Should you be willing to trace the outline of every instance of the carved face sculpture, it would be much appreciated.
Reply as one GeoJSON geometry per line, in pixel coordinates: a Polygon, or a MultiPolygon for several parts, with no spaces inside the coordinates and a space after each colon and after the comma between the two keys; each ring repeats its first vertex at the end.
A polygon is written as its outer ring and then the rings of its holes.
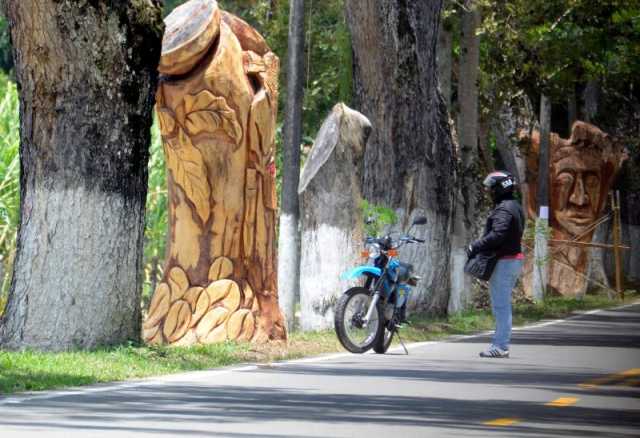
{"type": "MultiPolygon", "coordinates": [[[[550,162],[549,176],[552,237],[561,240],[578,238],[583,243],[591,240],[595,230],[592,226],[602,215],[609,191],[615,176],[626,156],[624,148],[595,126],[582,122],[577,122],[573,125],[570,138],[564,139],[555,134],[551,134],[550,143],[550,162]]],[[[586,248],[563,245],[559,245],[552,248],[549,269],[549,287],[557,293],[568,296],[573,296],[583,293],[587,284],[585,277],[587,269],[588,253],[586,248]]],[[[527,180],[529,187],[528,205],[530,217],[535,217],[537,212],[536,199],[538,172],[539,133],[534,132],[531,137],[531,147],[527,160],[527,180]]],[[[533,258],[529,257],[525,265],[524,284],[527,291],[531,294],[533,258]]]]}
{"type": "MultiPolygon", "coordinates": [[[[555,230],[571,237],[580,236],[590,240],[591,234],[585,232],[600,216],[607,200],[607,195],[615,176],[626,156],[623,147],[613,141],[610,137],[595,126],[579,121],[573,125],[571,135],[568,139],[561,138],[556,134],[551,134],[550,143],[550,165],[549,174],[550,190],[551,224],[555,230]]],[[[531,147],[527,159],[527,182],[533,196],[529,196],[529,215],[535,217],[538,210],[536,199],[538,172],[539,132],[533,132],[531,139],[531,147]]]]}
{"type": "Polygon", "coordinates": [[[602,204],[601,193],[603,186],[603,163],[601,151],[594,149],[578,149],[572,146],[559,148],[554,155],[555,159],[551,166],[551,191],[553,195],[551,199],[551,206],[557,225],[573,236],[581,236],[597,218],[602,204]]]}

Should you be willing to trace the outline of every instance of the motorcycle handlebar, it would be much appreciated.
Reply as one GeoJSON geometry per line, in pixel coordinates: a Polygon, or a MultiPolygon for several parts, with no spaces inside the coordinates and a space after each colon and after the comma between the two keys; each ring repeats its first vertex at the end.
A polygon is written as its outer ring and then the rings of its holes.
{"type": "Polygon", "coordinates": [[[400,247],[404,243],[424,243],[426,239],[422,239],[407,235],[400,238],[394,243],[390,236],[386,236],[381,238],[367,237],[366,239],[366,243],[376,243],[381,245],[385,249],[391,249],[400,247]]]}

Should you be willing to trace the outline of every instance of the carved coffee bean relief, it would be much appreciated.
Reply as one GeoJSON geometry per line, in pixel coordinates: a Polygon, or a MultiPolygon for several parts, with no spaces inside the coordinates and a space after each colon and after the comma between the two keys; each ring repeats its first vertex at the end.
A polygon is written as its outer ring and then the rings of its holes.
{"type": "Polygon", "coordinates": [[[201,293],[197,300],[195,307],[195,310],[191,319],[191,327],[195,326],[206,312],[209,309],[210,303],[209,295],[206,293],[201,293]]]}
{"type": "Polygon", "coordinates": [[[198,325],[196,329],[196,334],[199,339],[204,338],[212,330],[220,325],[223,325],[229,313],[227,309],[223,307],[216,307],[205,314],[198,325]]]}
{"type": "Polygon", "coordinates": [[[182,268],[177,266],[170,269],[168,281],[171,287],[171,303],[181,298],[187,291],[189,286],[189,282],[186,274],[182,268]]]}
{"type": "Polygon", "coordinates": [[[186,332],[189,327],[189,325],[191,318],[191,312],[189,304],[185,301],[179,300],[172,305],[164,322],[163,333],[166,338],[171,342],[173,342],[181,338],[186,332]]]}
{"type": "Polygon", "coordinates": [[[233,264],[231,260],[225,257],[218,257],[211,266],[208,274],[209,281],[213,281],[227,278],[231,276],[233,272],[233,264]]]}
{"type": "Polygon", "coordinates": [[[200,295],[204,290],[204,288],[200,287],[193,287],[189,289],[188,289],[186,293],[184,295],[182,299],[186,301],[190,304],[192,311],[195,311],[197,301],[200,296],[200,295]]]}
{"type": "Polygon", "coordinates": [[[149,329],[157,325],[160,321],[167,313],[169,309],[171,292],[169,287],[166,283],[162,283],[157,287],[149,307],[149,311],[146,322],[144,324],[144,329],[149,329]]]}

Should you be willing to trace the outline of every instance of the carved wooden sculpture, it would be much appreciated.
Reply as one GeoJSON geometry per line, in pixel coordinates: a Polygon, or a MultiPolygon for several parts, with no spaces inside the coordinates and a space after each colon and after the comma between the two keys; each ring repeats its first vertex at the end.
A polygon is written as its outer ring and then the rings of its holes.
{"type": "Polygon", "coordinates": [[[301,272],[300,287],[301,325],[304,330],[317,330],[332,327],[334,319],[333,307],[346,286],[339,278],[345,270],[362,262],[361,253],[364,235],[361,211],[363,162],[365,147],[372,126],[366,117],[342,104],[337,104],[323,124],[303,170],[299,186],[301,213],[301,272]]]}
{"type": "Polygon", "coordinates": [[[154,293],[144,325],[144,339],[150,343],[166,343],[180,345],[204,344],[232,340],[251,340],[255,342],[286,338],[285,326],[278,306],[275,246],[276,198],[274,152],[274,140],[277,106],[279,62],[260,35],[246,23],[234,16],[219,10],[214,0],[191,0],[173,11],[166,19],[166,28],[159,70],[163,76],[158,89],[156,110],[159,118],[167,167],[170,204],[168,246],[163,280],[154,293]]]}
{"type": "MultiPolygon", "coordinates": [[[[551,134],[550,151],[550,225],[552,229],[552,239],[565,240],[577,239],[582,242],[591,242],[595,230],[591,227],[602,215],[612,183],[626,156],[624,148],[596,127],[585,122],[574,122],[570,138],[562,139],[556,134],[551,134]]],[[[555,246],[548,268],[550,290],[563,295],[572,296],[584,293],[586,287],[587,249],[573,246],[555,246]]],[[[539,143],[539,133],[534,131],[527,160],[527,179],[531,193],[537,193],[537,170],[539,143]]],[[[531,285],[532,257],[529,257],[525,269],[525,289],[530,293],[531,285]]],[[[529,217],[534,217],[538,210],[535,196],[529,196],[528,203],[529,217]]]]}

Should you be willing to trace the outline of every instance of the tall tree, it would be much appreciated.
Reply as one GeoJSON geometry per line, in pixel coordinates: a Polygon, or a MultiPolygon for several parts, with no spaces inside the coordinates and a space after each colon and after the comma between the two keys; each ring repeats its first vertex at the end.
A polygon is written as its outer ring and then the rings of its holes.
{"type": "Polygon", "coordinates": [[[403,256],[410,259],[423,279],[418,288],[421,307],[434,313],[446,313],[449,295],[449,264],[450,242],[448,235],[450,230],[454,187],[454,154],[445,103],[437,87],[436,49],[442,1],[370,0],[346,0],[346,7],[354,52],[354,106],[371,120],[373,129],[365,155],[364,195],[369,200],[395,209],[398,213],[400,227],[406,227],[414,215],[423,214],[428,217],[429,225],[424,246],[413,245],[403,256]]]}
{"type": "Polygon", "coordinates": [[[116,343],[139,338],[141,266],[151,115],[163,29],[159,1],[118,2],[62,2],[54,0],[6,0],[4,8],[11,29],[16,73],[20,94],[21,219],[11,291],[0,334],[4,346],[10,348],[36,348],[56,350],[116,343]]]}
{"type": "Polygon", "coordinates": [[[536,218],[535,233],[535,244],[534,251],[535,255],[533,279],[533,295],[534,299],[539,300],[543,299],[547,288],[548,278],[548,271],[547,267],[548,257],[548,243],[547,230],[549,222],[549,171],[551,112],[551,102],[548,96],[543,93],[540,100],[540,144],[537,186],[537,204],[539,208],[538,217],[536,218]]]}
{"type": "MultiPolygon", "coordinates": [[[[443,9],[441,21],[439,29],[437,51],[437,56],[438,78],[441,92],[449,110],[451,111],[452,80],[453,60],[453,43],[452,18],[447,15],[446,6],[443,9]]],[[[445,1],[444,4],[446,5],[450,2],[445,1]]]]}
{"type": "Polygon", "coordinates": [[[299,228],[299,210],[298,189],[300,170],[300,148],[302,133],[302,118],[304,59],[304,0],[290,0],[290,6],[287,60],[287,93],[285,111],[283,155],[284,166],[282,188],[282,210],[280,215],[279,244],[278,286],[281,306],[289,328],[293,325],[295,297],[299,289],[300,245],[299,228]]]}
{"type": "Polygon", "coordinates": [[[452,243],[451,295],[449,312],[461,311],[471,303],[471,280],[463,271],[466,260],[465,246],[473,239],[479,200],[478,180],[479,166],[478,129],[479,125],[478,96],[478,85],[480,66],[480,41],[477,32],[481,20],[478,2],[474,0],[465,0],[461,16],[460,64],[458,82],[458,95],[459,109],[457,126],[460,146],[460,188],[457,195],[452,243]]]}

